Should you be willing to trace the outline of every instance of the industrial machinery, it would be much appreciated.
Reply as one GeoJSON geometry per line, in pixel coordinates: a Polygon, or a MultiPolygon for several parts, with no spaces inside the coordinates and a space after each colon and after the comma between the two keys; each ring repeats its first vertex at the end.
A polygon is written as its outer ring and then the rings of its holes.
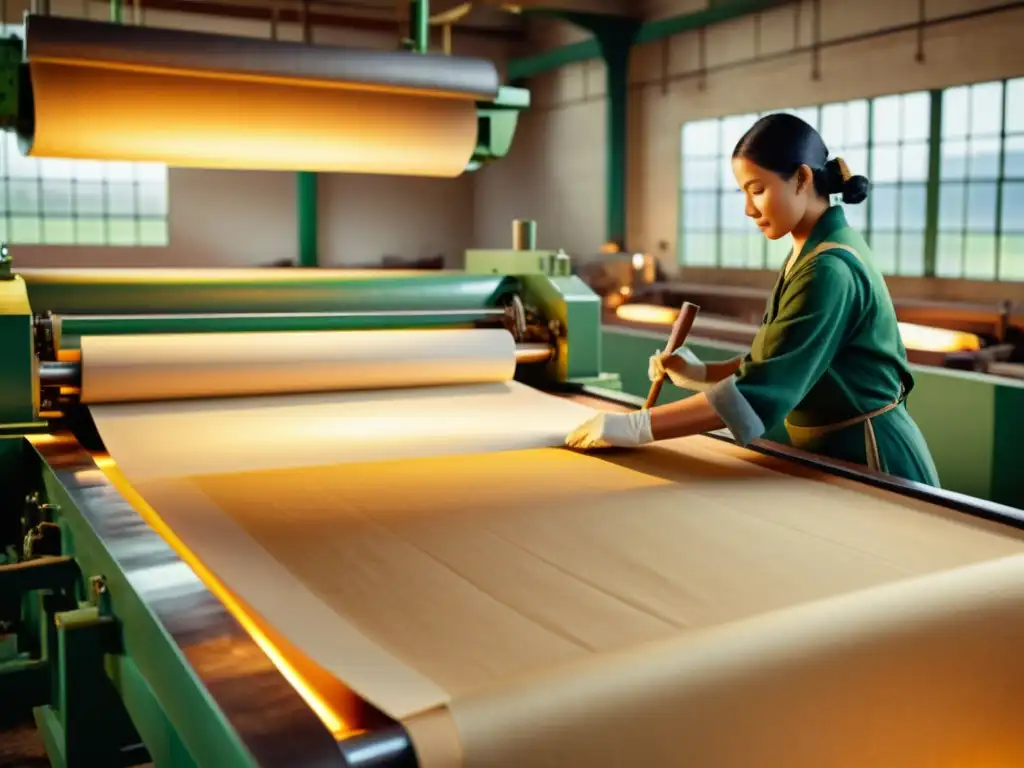
{"type": "MultiPolygon", "coordinates": [[[[0,708],[32,713],[53,765],[64,766],[446,766],[733,764],[750,764],[799,768],[873,764],[862,750],[883,747],[905,768],[926,765],[937,748],[955,764],[984,743],[994,765],[1024,756],[1015,693],[999,686],[1022,673],[1019,649],[1024,633],[1024,514],[760,443],[741,449],[723,436],[700,436],[630,453],[590,456],[560,448],[576,419],[638,407],[600,367],[600,299],[568,270],[564,253],[538,248],[533,224],[517,221],[510,250],[468,252],[465,272],[294,270],[18,270],[16,254],[4,253],[0,297],[0,708]],[[816,731],[799,757],[792,753],[793,732],[807,723],[777,720],[814,715],[816,731]],[[142,478],[138,453],[159,457],[142,478]],[[210,505],[228,486],[234,507],[210,505]]],[[[131,47],[119,31],[89,26],[72,38],[80,58],[155,60],[175,47],[131,47]]],[[[439,174],[481,159],[478,142],[453,152],[439,174]]],[[[131,146],[136,156],[155,151],[138,123],[131,146]]],[[[40,104],[20,91],[16,126],[40,104]]],[[[223,53],[219,62],[220,72],[245,59],[223,53]]]]}

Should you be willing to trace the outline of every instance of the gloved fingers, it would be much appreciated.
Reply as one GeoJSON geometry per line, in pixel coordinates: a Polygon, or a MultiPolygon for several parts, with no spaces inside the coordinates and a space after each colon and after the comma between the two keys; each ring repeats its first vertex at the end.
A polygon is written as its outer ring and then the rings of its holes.
{"type": "Polygon", "coordinates": [[[664,360],[666,356],[662,352],[657,352],[649,358],[649,363],[648,376],[650,381],[655,381],[665,375],[664,360]]]}
{"type": "Polygon", "coordinates": [[[571,432],[565,439],[565,446],[583,450],[595,448],[608,447],[608,443],[602,439],[604,421],[603,414],[598,414],[571,432]]]}

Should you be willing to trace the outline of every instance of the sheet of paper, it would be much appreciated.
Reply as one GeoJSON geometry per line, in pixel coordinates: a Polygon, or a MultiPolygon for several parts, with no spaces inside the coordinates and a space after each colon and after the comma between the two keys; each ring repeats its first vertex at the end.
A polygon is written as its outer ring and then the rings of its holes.
{"type": "MultiPolygon", "coordinates": [[[[507,381],[466,386],[92,406],[105,445],[135,488],[214,573],[304,654],[386,712],[407,722],[425,768],[501,768],[522,765],[663,765],[782,766],[929,765],[927,751],[907,763],[908,747],[931,735],[952,755],[967,755],[954,726],[968,709],[991,705],[1011,713],[1012,696],[999,684],[979,683],[1001,668],[1019,682],[1021,590],[1000,592],[1024,551],[1020,534],[851,483],[836,483],[762,466],[750,452],[702,436],[633,451],[581,454],[558,448],[566,432],[591,414],[590,408],[507,381]],[[794,722],[787,707],[820,724],[829,740],[808,737],[806,752],[792,752],[794,722]],[[948,680],[915,662],[909,649],[954,669],[948,680]],[[873,732],[880,747],[868,755],[861,733],[873,732]],[[735,719],[742,727],[729,737],[719,727],[735,719]],[[884,694],[898,703],[884,708],[870,696],[884,694]],[[888,735],[870,717],[885,712],[888,735]],[[844,742],[852,755],[870,760],[837,757],[844,742]],[[910,717],[905,734],[890,725],[910,717]],[[890,673],[900,692],[886,693],[890,673]],[[839,694],[854,690],[852,705],[839,694]]],[[[1000,716],[967,719],[964,731],[1019,756],[1021,739],[1000,716]]]]}

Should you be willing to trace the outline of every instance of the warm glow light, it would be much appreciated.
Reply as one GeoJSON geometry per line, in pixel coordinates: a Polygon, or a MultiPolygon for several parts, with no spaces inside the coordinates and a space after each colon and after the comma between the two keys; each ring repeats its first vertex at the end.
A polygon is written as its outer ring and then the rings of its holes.
{"type": "Polygon", "coordinates": [[[980,339],[976,335],[964,332],[905,323],[899,323],[900,333],[906,347],[913,350],[939,352],[978,351],[981,347],[980,339]]]}
{"type": "Polygon", "coordinates": [[[632,265],[634,269],[638,271],[644,268],[644,255],[640,253],[635,253],[632,257],[632,265]]]}
{"type": "Polygon", "coordinates": [[[616,315],[619,319],[629,322],[660,325],[673,325],[679,310],[670,307],[636,303],[638,304],[623,304],[617,308],[616,315]]]}
{"type": "Polygon", "coordinates": [[[93,455],[95,461],[107,478],[150,526],[165,540],[239,622],[277,668],[337,739],[354,735],[357,731],[347,724],[332,705],[316,690],[274,644],[254,618],[228,588],[219,581],[187,547],[170,528],[133,488],[119,470],[115,461],[106,454],[93,455]]]}
{"type": "Polygon", "coordinates": [[[608,254],[616,254],[621,252],[621,248],[619,243],[612,241],[608,241],[602,245],[600,249],[601,253],[608,254]]]}
{"type": "MultiPolygon", "coordinates": [[[[911,350],[938,352],[978,351],[982,346],[979,337],[969,333],[906,323],[899,323],[900,334],[906,347],[911,350]]],[[[616,309],[616,315],[620,320],[645,324],[671,326],[674,322],[679,310],[670,307],[645,304],[623,304],[616,309]]]]}

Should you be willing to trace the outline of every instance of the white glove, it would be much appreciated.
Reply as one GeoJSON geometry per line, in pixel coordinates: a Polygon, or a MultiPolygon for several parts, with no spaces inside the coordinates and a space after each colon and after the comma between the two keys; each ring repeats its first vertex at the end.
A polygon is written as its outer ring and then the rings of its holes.
{"type": "Polygon", "coordinates": [[[700,385],[706,383],[706,365],[690,350],[684,346],[667,355],[662,352],[657,352],[649,358],[649,364],[648,377],[652,382],[665,375],[678,387],[686,389],[700,389],[700,385]],[[665,363],[673,356],[683,361],[682,371],[666,368],[665,363]]]}
{"type": "Polygon", "coordinates": [[[604,413],[597,414],[568,435],[564,441],[567,446],[584,450],[596,448],[621,447],[634,447],[653,441],[649,410],[640,410],[624,414],[604,413]]]}

